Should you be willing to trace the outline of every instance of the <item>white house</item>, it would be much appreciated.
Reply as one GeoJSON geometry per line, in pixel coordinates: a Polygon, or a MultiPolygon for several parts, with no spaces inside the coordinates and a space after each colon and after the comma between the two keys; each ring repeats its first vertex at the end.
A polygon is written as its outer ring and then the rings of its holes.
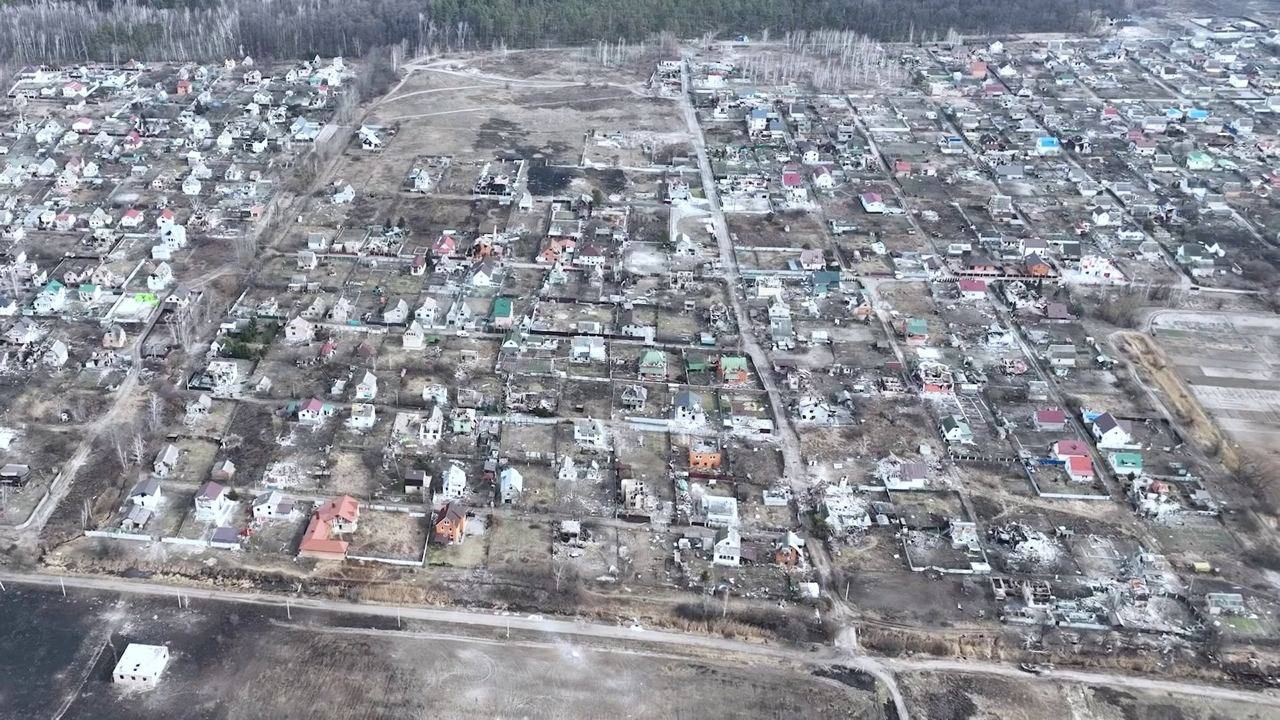
{"type": "Polygon", "coordinates": [[[147,278],[147,288],[153,292],[161,291],[173,282],[173,273],[172,269],[167,262],[161,262],[147,278]]]}
{"type": "Polygon", "coordinates": [[[370,401],[375,399],[378,391],[376,375],[367,370],[363,377],[356,387],[355,394],[355,400],[370,401]]]}
{"type": "Polygon", "coordinates": [[[45,366],[52,368],[59,368],[66,364],[69,357],[69,353],[67,345],[62,340],[55,340],[45,351],[40,359],[45,366]]]}
{"type": "Polygon", "coordinates": [[[441,407],[438,403],[432,409],[431,413],[422,425],[421,438],[424,443],[433,445],[438,443],[442,437],[444,418],[441,407]]]}
{"type": "Polygon", "coordinates": [[[1133,438],[1125,423],[1115,418],[1111,413],[1107,412],[1095,418],[1091,426],[1092,431],[1099,448],[1109,450],[1118,450],[1132,447],[1133,438]]]}
{"type": "Polygon", "coordinates": [[[606,447],[604,425],[599,421],[591,418],[574,420],[573,427],[574,442],[585,449],[594,450],[606,447]]]}
{"type": "Polygon", "coordinates": [[[153,474],[160,478],[167,478],[176,467],[179,461],[180,455],[179,449],[171,443],[165,446],[157,455],[153,464],[153,474]]]}
{"type": "Polygon", "coordinates": [[[713,553],[713,565],[735,567],[740,564],[741,554],[741,537],[737,529],[733,527],[728,527],[717,532],[713,553]]]}
{"type": "Polygon", "coordinates": [[[313,426],[318,426],[322,424],[324,419],[332,415],[333,411],[332,407],[325,404],[317,398],[311,398],[303,403],[299,408],[297,412],[299,422],[305,425],[313,426]]]}
{"type": "Polygon", "coordinates": [[[133,505],[138,506],[150,511],[154,511],[164,502],[159,479],[153,478],[148,478],[137,483],[131,491],[128,497],[128,502],[133,505]]]}
{"type": "Polygon", "coordinates": [[[229,499],[226,488],[220,484],[212,481],[207,481],[199,489],[194,499],[195,507],[195,516],[197,521],[218,526],[226,524],[236,504],[229,499]]]}
{"type": "Polygon", "coordinates": [[[342,184],[332,197],[333,204],[349,204],[354,201],[355,195],[354,188],[349,184],[342,184]]]}
{"type": "Polygon", "coordinates": [[[605,341],[601,336],[575,336],[571,341],[570,361],[576,363],[607,362],[608,356],[605,341]]]}
{"type": "Polygon", "coordinates": [[[404,323],[409,314],[409,306],[405,300],[402,298],[393,303],[389,303],[382,313],[383,322],[388,324],[395,325],[404,323]]]}
{"type": "Polygon", "coordinates": [[[705,424],[706,420],[701,398],[696,394],[685,389],[676,395],[673,410],[673,423],[686,427],[699,427],[705,424]]]}
{"type": "Polygon", "coordinates": [[[425,333],[420,323],[415,318],[410,324],[402,336],[402,347],[407,350],[421,350],[425,345],[425,333]]]}
{"type": "Polygon", "coordinates": [[[359,430],[370,429],[376,424],[376,411],[374,405],[367,403],[352,403],[350,410],[350,416],[346,423],[348,427],[359,430]]]}
{"type": "Polygon", "coordinates": [[[442,474],[442,490],[441,495],[446,499],[455,499],[463,497],[467,491],[466,473],[458,463],[452,461],[442,474]]]}
{"type": "Polygon", "coordinates": [[[143,224],[145,217],[143,212],[134,208],[130,208],[121,216],[120,225],[123,228],[138,228],[143,224]]]}
{"type": "Polygon", "coordinates": [[[285,332],[286,340],[291,343],[308,343],[314,340],[315,336],[315,325],[302,317],[296,317],[285,325],[285,332]]]}
{"type": "Polygon", "coordinates": [[[701,501],[701,512],[706,526],[726,528],[735,527],[739,524],[738,504],[736,498],[723,496],[703,495],[701,501]]]}
{"type": "Polygon", "coordinates": [[[415,312],[415,319],[425,327],[431,327],[435,325],[438,313],[438,303],[433,297],[428,297],[423,300],[421,305],[415,312]]]}
{"type": "Polygon", "coordinates": [[[133,689],[148,689],[156,686],[169,661],[169,651],[165,646],[130,643],[120,657],[112,673],[113,682],[133,689]]]}
{"type": "Polygon", "coordinates": [[[499,480],[500,501],[508,504],[513,502],[517,496],[523,492],[523,478],[521,473],[516,469],[512,467],[507,467],[500,473],[499,480]]]}
{"type": "Polygon", "coordinates": [[[252,504],[252,513],[255,520],[295,519],[300,515],[297,504],[292,498],[288,498],[278,491],[273,490],[255,498],[252,504]]]}

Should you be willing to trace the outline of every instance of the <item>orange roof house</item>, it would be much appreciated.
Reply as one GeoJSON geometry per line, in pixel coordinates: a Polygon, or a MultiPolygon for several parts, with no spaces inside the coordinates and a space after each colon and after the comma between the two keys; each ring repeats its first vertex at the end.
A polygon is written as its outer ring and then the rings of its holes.
{"type": "Polygon", "coordinates": [[[696,470],[716,470],[720,468],[722,463],[722,455],[718,447],[713,443],[691,443],[688,452],[689,468],[696,470]]]}
{"type": "Polygon", "coordinates": [[[359,511],[359,504],[354,498],[345,495],[339,498],[332,499],[316,508],[309,522],[299,547],[298,556],[326,560],[344,560],[350,544],[334,535],[354,532],[357,526],[359,511]]]}
{"type": "Polygon", "coordinates": [[[438,510],[433,523],[433,541],[439,544],[451,544],[462,540],[466,522],[466,514],[465,507],[457,501],[450,501],[438,510]]]}

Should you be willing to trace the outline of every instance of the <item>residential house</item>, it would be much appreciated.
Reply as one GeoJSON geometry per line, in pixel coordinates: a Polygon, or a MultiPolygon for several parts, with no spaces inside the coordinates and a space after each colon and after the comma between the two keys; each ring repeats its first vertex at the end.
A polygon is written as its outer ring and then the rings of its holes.
{"type": "Polygon", "coordinates": [[[466,473],[460,464],[455,461],[449,464],[442,473],[441,480],[441,491],[440,496],[445,499],[455,499],[464,497],[467,493],[467,484],[466,473]]]}
{"type": "Polygon", "coordinates": [[[641,385],[630,384],[623,387],[620,398],[621,405],[625,410],[632,411],[642,411],[645,407],[647,399],[647,389],[641,385]]]}
{"type": "Polygon", "coordinates": [[[402,336],[402,347],[407,350],[420,350],[425,347],[426,337],[425,331],[416,318],[410,322],[409,326],[402,336]]]}
{"type": "Polygon", "coordinates": [[[1118,476],[1127,476],[1131,478],[1137,477],[1143,473],[1143,456],[1137,452],[1111,452],[1107,456],[1108,463],[1114,473],[1118,476]]]}
{"type": "Polygon", "coordinates": [[[67,363],[69,356],[67,344],[60,340],[54,340],[41,356],[41,362],[44,366],[55,369],[60,368],[67,363]]]}
{"type": "Polygon", "coordinates": [[[165,445],[163,449],[158,452],[153,464],[153,474],[159,478],[167,478],[171,473],[176,468],[180,458],[180,451],[176,446],[170,443],[165,445]]]}
{"type": "Polygon", "coordinates": [[[149,645],[138,643],[129,643],[121,654],[112,671],[112,683],[128,689],[148,689],[156,687],[169,661],[169,649],[162,645],[149,645]]]}
{"type": "Polygon", "coordinates": [[[130,505],[140,507],[152,512],[156,511],[163,502],[163,497],[159,479],[153,477],[138,482],[129,493],[127,500],[130,505]]]}
{"type": "Polygon", "coordinates": [[[1033,414],[1033,424],[1036,430],[1042,432],[1060,432],[1066,429],[1067,420],[1066,412],[1058,408],[1051,408],[1036,410],[1033,414]]]}
{"type": "Polygon", "coordinates": [[[499,474],[499,496],[502,503],[508,504],[513,503],[516,498],[523,492],[523,475],[515,468],[511,467],[507,467],[499,474]]]}
{"type": "Polygon", "coordinates": [[[302,317],[296,317],[285,325],[285,337],[288,342],[299,344],[312,342],[315,338],[315,325],[302,317]]]}
{"type": "Polygon", "coordinates": [[[742,548],[741,538],[737,529],[732,526],[718,530],[713,548],[713,564],[719,566],[737,567],[740,563],[742,548]]]}
{"type": "Polygon", "coordinates": [[[514,304],[512,298],[506,297],[498,297],[494,299],[491,312],[491,323],[494,329],[499,331],[510,330],[514,324],[514,304]]]}
{"type": "Polygon", "coordinates": [[[1066,469],[1069,477],[1075,481],[1091,481],[1095,475],[1091,458],[1087,456],[1069,456],[1066,461],[1066,469]]]}
{"type": "Polygon", "coordinates": [[[425,297],[420,306],[415,312],[415,319],[425,327],[432,327],[436,325],[438,313],[438,302],[435,298],[429,297],[425,297]]]}
{"type": "Polygon", "coordinates": [[[278,491],[272,490],[255,498],[252,503],[252,515],[255,520],[291,520],[297,518],[300,513],[296,501],[284,495],[278,491]]]}
{"type": "Polygon", "coordinates": [[[985,280],[972,278],[962,278],[957,283],[960,296],[962,300],[973,302],[985,299],[987,292],[987,285],[985,280]]]}
{"type": "Polygon", "coordinates": [[[746,356],[721,356],[718,367],[720,378],[723,383],[731,385],[742,385],[747,383],[749,379],[749,366],[746,356]]]}
{"type": "Polygon", "coordinates": [[[606,346],[603,338],[598,336],[576,336],[572,338],[570,352],[570,361],[576,363],[607,362],[608,358],[606,346]]]}
{"type": "Polygon", "coordinates": [[[1091,424],[1091,430],[1099,448],[1109,450],[1122,450],[1132,447],[1134,441],[1127,422],[1119,420],[1107,411],[1095,418],[1091,424]]]}
{"type": "Polygon", "coordinates": [[[466,509],[459,501],[450,501],[440,508],[434,516],[432,526],[432,539],[434,543],[446,545],[457,543],[463,541],[466,523],[466,509]]]}
{"type": "Polygon", "coordinates": [[[334,413],[333,407],[326,404],[318,399],[313,397],[302,403],[297,410],[297,414],[298,420],[301,424],[311,426],[319,426],[329,417],[334,413]]]}
{"type": "Polygon", "coordinates": [[[704,494],[699,505],[699,516],[706,525],[710,527],[726,528],[737,527],[739,523],[738,503],[737,498],[704,494]]]}
{"type": "Polygon", "coordinates": [[[1057,441],[1051,445],[1050,450],[1051,456],[1065,464],[1071,457],[1089,457],[1089,446],[1083,441],[1072,439],[1064,439],[1057,441]]]}
{"type": "Polygon", "coordinates": [[[340,560],[345,559],[350,543],[336,536],[355,532],[358,523],[359,505],[354,498],[345,495],[339,498],[330,500],[316,508],[309,522],[299,546],[299,557],[327,560],[340,560]]]}
{"type": "Polygon", "coordinates": [[[900,330],[906,343],[911,346],[919,346],[927,344],[929,336],[928,324],[926,320],[921,318],[908,318],[901,322],[900,330]]]}
{"type": "Polygon", "coordinates": [[[350,411],[350,415],[346,423],[349,428],[356,430],[365,430],[373,428],[376,423],[376,409],[373,404],[356,402],[351,404],[350,411]]]}
{"type": "Polygon", "coordinates": [[[606,436],[603,423],[595,419],[588,418],[574,420],[573,424],[574,440],[577,445],[588,450],[597,450],[606,448],[606,436]]]}
{"type": "Polygon", "coordinates": [[[667,356],[662,350],[651,349],[643,352],[640,359],[638,373],[640,378],[644,380],[667,380],[667,356]]]}
{"type": "Polygon", "coordinates": [[[621,315],[619,323],[621,334],[628,337],[641,339],[652,343],[656,334],[656,329],[653,324],[640,320],[637,313],[633,310],[627,310],[621,315]]]}
{"type": "Polygon", "coordinates": [[[356,385],[354,398],[359,401],[371,401],[375,399],[377,395],[378,389],[377,377],[370,371],[366,371],[360,382],[356,385]]]}
{"type": "Polygon", "coordinates": [[[970,425],[963,417],[954,414],[943,417],[940,423],[940,432],[944,440],[950,445],[970,445],[974,443],[974,437],[970,425]]]}
{"type": "Polygon", "coordinates": [[[33,301],[32,306],[35,313],[43,315],[61,312],[65,308],[69,298],[69,294],[65,285],[57,280],[50,280],[41,290],[33,301]]]}
{"type": "Polygon", "coordinates": [[[688,447],[688,462],[691,470],[718,470],[722,463],[722,453],[717,443],[709,440],[694,440],[688,447]]]}
{"type": "Polygon", "coordinates": [[[225,525],[235,507],[235,502],[230,499],[227,489],[219,483],[212,481],[206,481],[199,489],[194,499],[195,509],[195,517],[198,522],[219,526],[225,525]]]}
{"type": "Polygon", "coordinates": [[[382,313],[382,320],[385,324],[392,325],[399,325],[405,323],[409,316],[410,310],[408,303],[402,298],[392,302],[388,302],[382,313]]]}
{"type": "Polygon", "coordinates": [[[672,423],[681,426],[691,428],[702,427],[706,422],[705,411],[701,397],[689,390],[682,390],[674,397],[672,423]]]}

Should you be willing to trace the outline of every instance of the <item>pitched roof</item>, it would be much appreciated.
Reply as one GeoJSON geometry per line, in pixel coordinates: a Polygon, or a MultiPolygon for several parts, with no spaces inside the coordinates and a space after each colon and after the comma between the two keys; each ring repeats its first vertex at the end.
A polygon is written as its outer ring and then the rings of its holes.
{"type": "Polygon", "coordinates": [[[460,503],[453,501],[447,503],[438,511],[433,524],[437,525],[446,520],[453,524],[457,524],[457,522],[465,517],[465,507],[460,503]]]}
{"type": "Polygon", "coordinates": [[[1102,433],[1106,433],[1113,429],[1120,427],[1116,418],[1110,413],[1106,412],[1094,419],[1094,425],[1097,430],[1102,433]]]}
{"type": "Polygon", "coordinates": [[[1081,476],[1093,476],[1092,460],[1086,456],[1072,455],[1067,460],[1067,464],[1070,474],[1081,476]]]}
{"type": "Polygon", "coordinates": [[[359,508],[358,502],[352,496],[344,495],[338,498],[331,499],[317,508],[316,515],[324,522],[328,523],[335,519],[341,519],[352,523],[358,518],[359,508]]]}
{"type": "Polygon", "coordinates": [[[197,499],[205,499],[212,500],[217,498],[223,494],[225,487],[218,483],[211,481],[207,481],[201,486],[197,495],[197,499]]]}
{"type": "Polygon", "coordinates": [[[1058,455],[1067,456],[1088,456],[1088,447],[1083,441],[1072,439],[1059,440],[1055,444],[1055,450],[1058,455]]]}
{"type": "Polygon", "coordinates": [[[1056,408],[1049,409],[1037,410],[1034,416],[1036,421],[1043,424],[1060,424],[1065,422],[1066,418],[1065,411],[1056,408]]]}

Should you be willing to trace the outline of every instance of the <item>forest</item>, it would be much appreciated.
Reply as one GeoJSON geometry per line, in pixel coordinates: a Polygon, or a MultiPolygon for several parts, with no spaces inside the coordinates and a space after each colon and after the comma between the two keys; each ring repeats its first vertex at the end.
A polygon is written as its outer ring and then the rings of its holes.
{"type": "Polygon", "coordinates": [[[948,32],[994,34],[1017,32],[1089,32],[1108,18],[1127,15],[1140,0],[84,0],[10,0],[0,6],[0,62],[9,65],[87,61],[120,62],[130,60],[211,60],[243,54],[278,59],[341,55],[356,58],[376,47],[400,46],[408,54],[457,49],[575,45],[596,41],[639,40],[664,32],[680,37],[782,34],[819,29],[851,29],[877,40],[926,40],[944,37],[948,32]]]}

